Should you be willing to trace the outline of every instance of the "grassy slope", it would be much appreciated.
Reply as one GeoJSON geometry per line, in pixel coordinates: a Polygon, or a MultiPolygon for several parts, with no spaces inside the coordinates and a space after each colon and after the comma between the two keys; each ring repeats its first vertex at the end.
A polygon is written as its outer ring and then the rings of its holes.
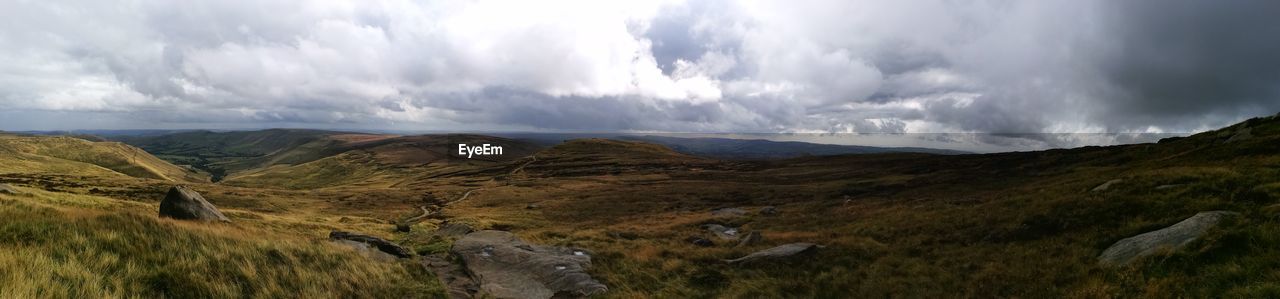
{"type": "Polygon", "coordinates": [[[207,177],[171,164],[137,148],[116,142],[95,142],[68,137],[29,136],[0,135],[0,153],[5,153],[0,158],[1,162],[6,164],[0,171],[19,172],[76,173],[96,175],[105,175],[112,172],[135,177],[185,182],[193,182],[208,181],[207,177]]]}
{"type": "MultiPolygon", "coordinates": [[[[179,298],[234,297],[431,297],[440,294],[439,285],[417,265],[407,262],[374,262],[354,251],[296,235],[278,227],[292,227],[284,220],[237,221],[245,225],[206,224],[160,219],[154,216],[155,204],[123,201],[101,197],[18,188],[26,195],[0,195],[0,216],[7,220],[0,224],[0,287],[0,297],[11,298],[34,297],[172,297],[179,298]]],[[[232,211],[233,219],[252,213],[232,211]]]]}

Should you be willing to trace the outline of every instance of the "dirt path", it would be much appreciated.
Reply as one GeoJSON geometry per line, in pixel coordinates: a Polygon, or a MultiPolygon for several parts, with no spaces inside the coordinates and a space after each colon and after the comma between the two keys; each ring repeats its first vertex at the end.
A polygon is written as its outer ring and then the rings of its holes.
{"type": "Polygon", "coordinates": [[[532,158],[527,162],[512,170],[509,174],[515,174],[521,171],[526,166],[532,163],[537,161],[537,157],[532,155],[528,157],[532,158]]]}

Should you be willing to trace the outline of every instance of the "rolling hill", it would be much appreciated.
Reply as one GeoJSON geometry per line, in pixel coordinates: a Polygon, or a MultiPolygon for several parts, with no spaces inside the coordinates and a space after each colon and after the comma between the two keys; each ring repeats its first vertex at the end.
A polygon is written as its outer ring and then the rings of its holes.
{"type": "Polygon", "coordinates": [[[117,142],[98,142],[77,138],[61,136],[8,135],[0,135],[0,171],[26,173],[69,173],[85,175],[121,175],[178,182],[201,182],[208,181],[208,177],[191,170],[176,166],[154,156],[143,150],[117,142]]]}

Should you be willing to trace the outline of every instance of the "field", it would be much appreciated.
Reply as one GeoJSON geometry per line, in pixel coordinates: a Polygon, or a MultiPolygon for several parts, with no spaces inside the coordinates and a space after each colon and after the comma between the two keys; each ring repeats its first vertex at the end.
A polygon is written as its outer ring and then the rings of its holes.
{"type": "Polygon", "coordinates": [[[271,139],[243,132],[231,137],[203,134],[126,142],[139,147],[69,137],[0,136],[0,182],[14,186],[21,193],[0,195],[0,217],[11,220],[0,225],[0,286],[0,297],[258,297],[442,297],[446,288],[415,260],[381,261],[324,240],[331,229],[378,235],[407,247],[419,255],[458,262],[447,253],[453,238],[432,235],[444,221],[512,232],[530,243],[587,248],[595,254],[589,273],[609,287],[608,298],[799,297],[1280,297],[1280,147],[1280,119],[1271,117],[1161,143],[1016,153],[953,155],[902,153],[803,157],[783,160],[720,160],[678,153],[656,144],[588,138],[544,148],[514,140],[480,136],[395,136],[315,131],[291,132],[304,137],[282,139],[292,131],[264,131],[271,139]],[[1098,265],[1097,255],[1118,240],[1172,224],[1211,209],[1242,213],[1184,248],[1115,268],[1098,265]],[[169,185],[190,185],[226,213],[232,224],[204,224],[156,218],[156,205],[169,185]],[[825,245],[812,256],[734,266],[722,261],[793,241],[825,245]],[[506,159],[485,161],[460,160],[448,155],[448,144],[461,139],[513,144],[506,159]],[[700,226],[718,224],[761,233],[763,242],[742,246],[714,238],[700,226]],[[417,213],[425,205],[440,211],[403,234],[392,224],[417,213]],[[707,237],[717,245],[702,248],[685,241],[690,237],[707,237]],[[171,165],[202,159],[219,162],[188,168],[171,165]],[[288,140],[248,147],[235,144],[246,140],[288,140]],[[713,209],[740,208],[742,215],[716,216],[713,209]],[[1112,180],[1120,180],[1104,190],[1092,190],[1112,180]],[[775,206],[776,216],[759,212],[775,206]]]}

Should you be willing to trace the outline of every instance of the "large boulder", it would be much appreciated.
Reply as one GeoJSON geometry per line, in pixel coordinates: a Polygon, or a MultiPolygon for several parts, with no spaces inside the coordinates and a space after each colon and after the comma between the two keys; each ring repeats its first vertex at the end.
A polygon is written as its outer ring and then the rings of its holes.
{"type": "Polygon", "coordinates": [[[412,252],[398,245],[384,239],[372,236],[340,231],[331,231],[329,238],[336,241],[348,241],[362,243],[375,248],[384,253],[400,258],[408,258],[413,256],[412,252]]]}
{"type": "Polygon", "coordinates": [[[1205,234],[1211,228],[1217,225],[1223,220],[1238,215],[1238,213],[1225,211],[1211,211],[1209,212],[1201,212],[1171,226],[1120,240],[1105,250],[1098,258],[1101,265],[1108,266],[1127,264],[1139,258],[1155,254],[1165,250],[1176,250],[1196,240],[1205,234]]]}
{"type": "Polygon", "coordinates": [[[198,193],[184,186],[175,186],[170,189],[165,197],[161,202],[159,208],[159,216],[184,220],[214,221],[229,222],[230,220],[225,216],[213,205],[206,200],[198,193]]]}
{"type": "Polygon", "coordinates": [[[724,260],[731,264],[744,264],[763,260],[778,259],[805,254],[812,253],[823,246],[810,243],[799,242],[801,243],[792,243],[778,246],[756,252],[740,258],[724,260]]]}
{"type": "Polygon", "coordinates": [[[454,243],[450,251],[462,259],[467,270],[480,285],[483,295],[500,298],[540,298],[583,297],[606,292],[607,287],[586,274],[584,269],[591,266],[591,254],[582,249],[534,245],[528,244],[519,239],[509,232],[490,230],[484,230],[468,234],[454,243]]]}

